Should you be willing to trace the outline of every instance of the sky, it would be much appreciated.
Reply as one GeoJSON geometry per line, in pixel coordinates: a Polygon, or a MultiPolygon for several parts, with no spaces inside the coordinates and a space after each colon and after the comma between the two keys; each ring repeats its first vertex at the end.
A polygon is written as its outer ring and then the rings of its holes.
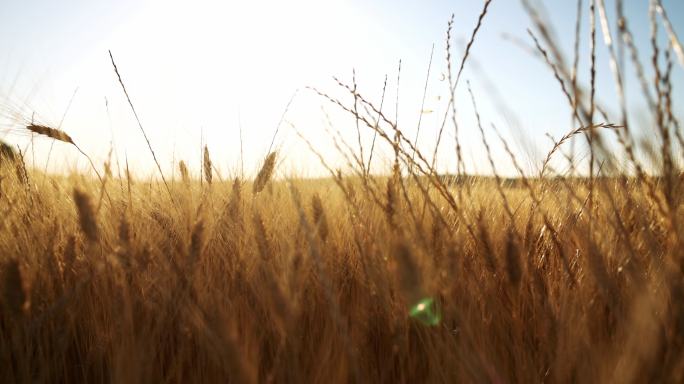
{"type": "MultiPolygon", "coordinates": [[[[336,150],[332,139],[337,132],[356,152],[359,146],[354,119],[309,89],[316,88],[353,106],[353,98],[336,85],[333,76],[351,85],[354,73],[359,92],[379,107],[385,76],[387,81],[383,110],[412,139],[416,136],[419,118],[418,149],[431,156],[449,97],[446,60],[446,24],[454,14],[451,49],[456,68],[484,1],[297,0],[231,1],[120,0],[116,1],[70,0],[4,0],[0,6],[0,112],[0,138],[26,151],[27,163],[52,172],[87,171],[88,163],[73,147],[50,140],[29,135],[22,127],[32,120],[65,130],[82,149],[102,165],[112,149],[112,162],[125,162],[137,174],[151,177],[156,173],[154,162],[113,70],[108,51],[112,53],[145,130],[166,174],[182,159],[198,174],[202,145],[207,145],[221,177],[255,173],[276,132],[274,147],[280,152],[280,175],[317,176],[325,172],[300,136],[306,137],[333,167],[345,168],[345,159],[336,150]],[[420,108],[427,77],[425,105],[420,108]]],[[[527,170],[533,172],[552,145],[546,134],[558,138],[572,128],[569,106],[550,70],[540,59],[503,36],[512,36],[530,46],[531,40],[525,31],[533,25],[518,0],[494,0],[475,41],[456,95],[457,117],[467,170],[474,173],[490,173],[467,87],[470,82],[500,174],[516,173],[490,126],[493,122],[511,144],[527,170]]],[[[572,59],[576,1],[550,0],[541,2],[567,60],[572,59]]],[[[624,11],[651,79],[648,0],[627,0],[624,11]]],[[[597,97],[611,111],[618,109],[607,53],[600,31],[597,40],[597,97]]],[[[631,65],[626,66],[626,86],[630,112],[641,124],[636,134],[650,136],[653,129],[631,65]]],[[[454,128],[448,124],[436,160],[441,170],[455,170],[454,128]]],[[[588,0],[584,0],[579,79],[585,86],[589,80],[588,0]]],[[[684,38],[684,1],[662,0],[676,33],[684,38]]],[[[386,172],[392,156],[390,146],[378,139],[373,171],[386,172]]],[[[673,71],[674,105],[684,96],[682,66],[676,63],[673,71]]],[[[373,136],[370,129],[361,127],[361,143],[367,159],[373,136]]],[[[614,1],[605,0],[614,33],[614,1]]],[[[661,47],[668,42],[659,23],[661,47]]],[[[578,142],[578,156],[587,156],[578,142]]]]}

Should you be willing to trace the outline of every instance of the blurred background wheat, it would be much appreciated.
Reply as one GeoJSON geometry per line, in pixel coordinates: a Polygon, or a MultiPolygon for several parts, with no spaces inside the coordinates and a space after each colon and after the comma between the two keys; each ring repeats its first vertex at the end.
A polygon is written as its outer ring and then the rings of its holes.
{"type": "Polygon", "coordinates": [[[204,143],[197,175],[180,159],[171,172],[162,168],[126,88],[125,75],[110,56],[117,78],[157,166],[155,178],[135,177],[127,163],[115,165],[111,150],[104,163],[94,162],[67,132],[24,116],[19,130],[36,140],[56,140],[72,147],[88,161],[97,178],[80,171],[57,175],[26,163],[27,151],[5,144],[0,149],[0,370],[4,382],[322,382],[414,383],[419,382],[684,382],[684,281],[682,133],[673,98],[672,73],[684,67],[683,50],[666,11],[658,0],[650,0],[651,62],[641,62],[619,0],[611,23],[603,0],[578,1],[573,59],[566,62],[545,15],[532,2],[522,1],[532,21],[525,47],[544,62],[572,112],[573,128],[553,143],[536,172],[531,174],[511,144],[478,108],[478,95],[462,75],[493,1],[486,0],[461,49],[453,46],[454,17],[448,22],[446,43],[449,95],[434,149],[423,146],[388,113],[384,92],[377,102],[360,92],[355,71],[350,82],[335,78],[336,94],[313,87],[302,90],[353,119],[348,127],[326,126],[342,165],[338,165],[290,121],[278,127],[294,130],[328,173],[324,178],[306,178],[279,170],[283,153],[271,143],[252,179],[242,170],[221,176],[212,157],[221,145],[204,143]],[[475,145],[460,139],[456,108],[465,102],[476,112],[476,131],[492,173],[478,176],[466,172],[464,148],[475,145]],[[619,108],[607,110],[597,98],[596,47],[604,41],[619,108]],[[648,106],[649,122],[643,126],[631,119],[624,92],[626,54],[648,106]],[[440,171],[435,161],[440,144],[452,149],[456,164],[454,172],[440,171]],[[589,23],[588,69],[579,67],[580,23],[589,23]],[[390,149],[385,173],[372,169],[372,157],[379,146],[390,149]],[[588,157],[579,159],[569,147],[585,142],[588,157]],[[579,84],[579,70],[589,70],[588,84],[579,84]],[[458,87],[468,89],[469,99],[456,99],[458,87]],[[515,177],[501,175],[499,167],[513,167],[515,177]],[[339,129],[354,132],[352,142],[339,129]]]}

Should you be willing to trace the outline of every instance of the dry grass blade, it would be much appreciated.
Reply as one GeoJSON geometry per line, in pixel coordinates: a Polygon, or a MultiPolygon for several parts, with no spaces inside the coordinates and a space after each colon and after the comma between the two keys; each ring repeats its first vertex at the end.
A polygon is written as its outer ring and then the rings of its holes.
{"type": "Polygon", "coordinates": [[[541,54],[547,64],[552,70],[555,78],[560,85],[562,91],[569,103],[573,108],[574,117],[581,123],[588,120],[588,114],[579,100],[579,96],[578,92],[579,90],[573,82],[573,89],[574,95],[571,95],[567,88],[556,64],[553,63],[546,50],[541,45],[539,41],[532,31],[529,28],[527,31],[533,40],[537,49],[541,54]],[[583,120],[579,115],[578,111],[582,111],[583,120]]]}
{"type": "MultiPolygon", "coordinates": [[[[431,50],[427,71],[425,83],[423,93],[418,121],[417,125],[416,134],[414,140],[414,146],[418,146],[418,140],[423,116],[425,107],[425,102],[432,65],[433,56],[434,52],[434,45],[433,43],[431,50]]],[[[415,152],[411,159],[413,160],[415,157],[415,152]]]]}
{"type": "Polygon", "coordinates": [[[281,125],[285,119],[285,117],[287,114],[292,103],[295,99],[296,95],[297,97],[298,90],[295,90],[288,102],[280,118],[273,135],[272,140],[269,146],[267,153],[271,153],[274,144],[281,125]]]}
{"type": "MultiPolygon", "coordinates": [[[[373,157],[377,135],[376,131],[373,132],[373,137],[370,149],[369,157],[366,169],[370,174],[371,165],[373,157]]],[[[385,98],[385,94],[387,83],[387,75],[385,75],[382,91],[381,102],[380,100],[379,110],[382,111],[384,103],[385,98]]],[[[376,119],[375,123],[376,129],[379,123],[380,119],[379,113],[376,119]]]]}
{"type": "MultiPolygon", "coordinates": [[[[579,100],[578,89],[578,81],[577,77],[578,73],[580,56],[580,39],[582,15],[582,0],[577,0],[576,15],[573,52],[573,60],[571,72],[571,83],[573,99],[572,100],[572,118],[573,124],[580,123],[576,119],[579,100]]],[[[574,162],[575,154],[575,138],[572,139],[570,151],[570,165],[572,174],[575,174],[575,166],[574,162]]]]}
{"type": "Polygon", "coordinates": [[[399,178],[396,176],[399,174],[399,170],[398,166],[393,166],[393,173],[392,177],[388,178],[386,188],[386,198],[385,211],[388,222],[393,229],[396,228],[396,223],[394,219],[395,214],[397,213],[398,195],[397,186],[398,188],[399,178]]]}
{"type": "MultiPolygon", "coordinates": [[[[355,123],[357,136],[357,140],[359,149],[359,157],[361,160],[360,164],[362,173],[363,173],[364,177],[367,173],[363,159],[365,158],[363,148],[361,133],[359,125],[359,120],[360,119],[356,118],[355,123]]],[[[352,80],[354,92],[354,111],[358,116],[358,97],[356,92],[357,90],[356,72],[353,68],[352,75],[352,80]]]]}
{"type": "Polygon", "coordinates": [[[477,23],[466,46],[466,48],[457,73],[454,84],[452,86],[452,92],[454,92],[457,86],[459,81],[470,52],[478,32],[487,13],[492,0],[485,0],[482,11],[478,17],[477,23]]]}
{"type": "MultiPolygon", "coordinates": [[[[77,92],[79,88],[77,87],[74,91],[71,97],[63,114],[59,124],[58,123],[58,128],[61,128],[64,121],[69,110],[70,109],[77,92]]],[[[45,172],[47,172],[47,168],[49,164],[51,156],[52,151],[54,146],[54,142],[55,141],[51,142],[50,148],[48,151],[45,168],[45,172]]]]}
{"type": "Polygon", "coordinates": [[[143,127],[129,95],[113,58],[112,52],[109,51],[110,58],[116,75],[125,95],[140,129],[154,160],[163,182],[169,195],[173,202],[173,196],[163,173],[161,167],[154,151],[152,147],[149,139],[143,127]]]}
{"type": "Polygon", "coordinates": [[[447,120],[450,110],[452,115],[452,121],[455,126],[455,133],[458,161],[459,172],[463,168],[458,133],[458,126],[456,120],[455,101],[455,92],[463,70],[471,49],[474,43],[475,39],[490,6],[491,0],[485,0],[483,9],[478,18],[477,23],[466,46],[465,51],[458,70],[455,80],[452,82],[450,51],[449,47],[451,34],[451,27],[453,24],[453,13],[450,21],[447,36],[447,52],[448,74],[450,89],[450,99],[441,123],[437,140],[435,147],[434,153],[437,153],[443,130],[447,120]]]}
{"type": "Polygon", "coordinates": [[[656,8],[657,12],[661,15],[663,22],[664,26],[673,49],[676,55],[681,66],[684,68],[684,50],[680,42],[670,21],[666,11],[662,4],[661,0],[656,0],[656,8]]]}
{"type": "Polygon", "coordinates": [[[497,190],[503,202],[503,207],[509,218],[511,225],[515,222],[514,216],[507,198],[502,188],[502,182],[496,168],[488,141],[486,139],[485,133],[482,125],[479,111],[476,104],[475,97],[470,86],[470,82],[468,82],[468,90],[471,96],[472,105],[475,112],[478,127],[483,145],[484,145],[488,160],[495,178],[497,190]]]}
{"type": "Polygon", "coordinates": [[[583,133],[587,133],[600,128],[605,128],[617,130],[623,129],[624,127],[619,125],[604,123],[600,123],[593,125],[589,126],[585,126],[574,129],[564,135],[560,140],[556,141],[554,139],[554,145],[547,155],[543,162],[539,173],[539,177],[544,177],[550,161],[554,153],[558,151],[562,145],[572,138],[578,134],[583,133]]]}

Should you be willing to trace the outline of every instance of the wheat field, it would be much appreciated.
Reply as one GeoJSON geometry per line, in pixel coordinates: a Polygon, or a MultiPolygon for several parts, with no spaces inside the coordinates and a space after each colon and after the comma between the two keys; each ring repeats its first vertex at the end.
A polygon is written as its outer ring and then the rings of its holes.
{"type": "MultiPolygon", "coordinates": [[[[4,146],[0,158],[0,382],[184,383],[189,382],[272,383],[389,383],[684,382],[684,209],[680,123],[673,110],[671,75],[681,45],[673,34],[667,47],[654,45],[657,76],[641,79],[650,93],[654,124],[638,128],[652,132],[653,142],[635,142],[624,104],[621,113],[607,114],[595,99],[594,77],[584,88],[576,84],[571,65],[559,61],[545,20],[529,6],[534,21],[533,40],[573,111],[575,128],[556,142],[536,175],[526,172],[503,137],[504,155],[519,172],[517,177],[467,175],[462,170],[461,142],[454,146],[458,174],[439,173],[429,150],[416,147],[391,118],[352,86],[340,81],[339,88],[355,97],[352,105],[314,89],[321,99],[356,118],[357,126],[375,133],[378,141],[393,147],[394,161],[386,174],[371,173],[363,155],[344,142],[338,149],[351,166],[340,172],[303,136],[330,176],[316,179],[277,175],[280,153],[271,151],[253,177],[217,178],[207,146],[204,150],[202,172],[194,176],[181,161],[174,173],[150,181],[113,173],[113,163],[92,164],[93,174],[54,175],[26,166],[24,155],[4,146]],[[568,157],[565,147],[573,139],[586,141],[591,155],[588,171],[577,170],[561,175],[554,172],[552,159],[568,157]],[[621,151],[611,150],[606,138],[612,138],[621,151]],[[645,152],[651,166],[642,163],[645,152]]],[[[486,28],[487,0],[465,51],[449,57],[451,97],[480,28],[486,28]]],[[[24,127],[39,139],[62,141],[87,156],[64,130],[32,123],[24,127]]],[[[624,19],[613,32],[631,50],[629,25],[624,19]]],[[[497,167],[480,124],[482,143],[493,169],[497,167]]],[[[652,11],[669,20],[656,0],[652,11]]]]}

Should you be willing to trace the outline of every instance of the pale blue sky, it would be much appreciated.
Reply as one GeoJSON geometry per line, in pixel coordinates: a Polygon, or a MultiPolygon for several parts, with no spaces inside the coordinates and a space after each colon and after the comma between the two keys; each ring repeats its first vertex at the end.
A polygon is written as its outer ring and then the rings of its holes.
{"type": "MultiPolygon", "coordinates": [[[[308,84],[344,97],[334,89],[333,74],[349,82],[354,67],[361,92],[378,101],[385,73],[389,76],[385,111],[394,116],[397,62],[402,59],[399,123],[411,138],[415,133],[430,49],[436,44],[426,108],[435,112],[424,115],[419,144],[430,154],[447,99],[447,82],[439,80],[445,71],[445,37],[448,18],[455,13],[453,56],[460,61],[463,41],[471,34],[483,1],[366,1],[356,0],[316,1],[311,0],[244,2],[116,1],[58,1],[4,0],[0,6],[0,102],[28,118],[34,112],[45,123],[57,126],[75,89],[79,88],[63,126],[86,151],[103,160],[113,136],[119,156],[126,154],[139,172],[150,173],[154,166],[114,75],[106,50],[112,49],[147,132],[166,170],[173,160],[183,159],[198,168],[201,139],[208,144],[217,164],[227,174],[237,169],[240,155],[238,114],[242,122],[247,171],[252,171],[267,149],[280,115],[295,89],[300,89],[287,118],[335,163],[339,159],[334,155],[321,112],[321,104],[330,113],[334,126],[355,144],[354,124],[332,106],[302,88],[308,84]],[[105,97],[109,103],[109,116],[105,108],[105,97]]],[[[551,146],[544,133],[559,137],[569,129],[569,109],[550,71],[542,62],[500,37],[504,32],[530,42],[525,29],[532,26],[519,1],[494,0],[472,51],[473,62],[466,66],[463,80],[471,81],[486,125],[493,121],[518,145],[523,135],[542,154],[551,146]],[[477,71],[472,70],[476,62],[523,124],[515,127],[512,119],[503,118],[477,71]]],[[[464,81],[459,88],[457,103],[469,170],[488,173],[464,81]]],[[[283,124],[276,140],[285,158],[283,171],[317,175],[321,169],[291,128],[283,124]]],[[[575,2],[567,0],[543,1],[568,61],[571,57],[575,16],[575,2]]],[[[647,0],[627,0],[624,9],[650,77],[651,73],[647,0]]],[[[615,93],[604,44],[598,31],[598,98],[614,106],[615,93]]],[[[86,165],[68,146],[56,145],[50,166],[54,170],[75,167],[85,169],[86,165]]],[[[678,36],[684,36],[684,1],[662,0],[678,36]]],[[[627,89],[632,111],[647,120],[642,99],[630,65],[627,89]]],[[[584,16],[580,79],[588,83],[588,15],[584,16]]],[[[453,130],[448,131],[438,163],[453,170],[453,130]]],[[[30,158],[43,168],[49,143],[38,139],[30,158]]],[[[674,65],[675,105],[683,96],[682,66],[674,65]]],[[[3,137],[7,142],[26,145],[27,137],[14,129],[3,137]]],[[[503,173],[512,172],[505,157],[497,151],[503,173]]],[[[377,169],[384,167],[386,148],[380,147],[377,169]]],[[[18,127],[17,122],[3,122],[2,131],[18,127]]],[[[518,153],[531,152],[530,146],[517,145],[518,153]]],[[[366,130],[363,143],[369,147],[372,135],[366,130]]],[[[613,18],[614,1],[607,0],[608,11],[613,18]]]]}

